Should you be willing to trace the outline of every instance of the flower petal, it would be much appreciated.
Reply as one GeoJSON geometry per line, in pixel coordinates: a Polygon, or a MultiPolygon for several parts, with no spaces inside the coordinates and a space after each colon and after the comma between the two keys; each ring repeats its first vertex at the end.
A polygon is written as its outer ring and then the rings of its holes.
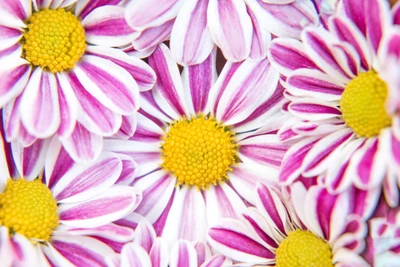
{"type": "Polygon", "coordinates": [[[13,262],[12,266],[37,266],[39,263],[38,253],[31,241],[24,236],[17,233],[11,238],[12,242],[13,252],[15,252],[10,255],[6,255],[12,258],[13,262]]]}
{"type": "Polygon", "coordinates": [[[137,226],[135,230],[135,238],[134,242],[139,245],[145,249],[147,253],[149,253],[154,243],[156,238],[156,234],[154,229],[152,225],[145,219],[142,219],[137,226]]]}
{"type": "Polygon", "coordinates": [[[71,204],[63,204],[58,207],[60,222],[68,226],[77,227],[94,227],[101,226],[121,218],[134,210],[140,202],[142,198],[141,192],[135,188],[119,185],[115,185],[94,198],[90,199],[89,201],[71,204]]]}
{"type": "Polygon", "coordinates": [[[128,243],[122,248],[121,255],[121,262],[120,267],[131,267],[133,266],[138,267],[142,267],[151,266],[151,263],[150,258],[147,252],[139,245],[135,243],[128,243]]]}
{"type": "Polygon", "coordinates": [[[153,267],[167,267],[169,262],[169,249],[167,244],[165,240],[160,238],[157,238],[154,243],[149,254],[152,264],[153,267]]]}
{"type": "Polygon", "coordinates": [[[75,11],[75,15],[81,18],[82,19],[84,18],[94,10],[99,7],[107,5],[119,5],[124,3],[126,1],[122,0],[78,0],[76,6],[75,11]]]}
{"type": "Polygon", "coordinates": [[[392,20],[389,3],[384,1],[374,0],[365,0],[365,18],[367,29],[367,37],[374,51],[377,52],[381,40],[385,30],[392,25],[392,20]]]}
{"type": "Polygon", "coordinates": [[[207,24],[214,42],[220,47],[226,59],[232,62],[236,62],[244,60],[249,56],[251,45],[253,30],[252,22],[246,10],[246,6],[244,2],[240,0],[224,1],[210,0],[207,12],[207,24]]]}
{"type": "Polygon", "coordinates": [[[2,260],[2,264],[4,264],[4,266],[12,266],[13,257],[11,256],[13,253],[12,243],[10,238],[9,235],[9,229],[6,227],[0,227],[0,257],[2,260]]]}
{"type": "Polygon", "coordinates": [[[214,256],[210,258],[201,265],[201,267],[214,267],[231,266],[232,264],[232,260],[222,255],[221,255],[217,254],[219,255],[214,255],[214,256]]]}
{"type": "Polygon", "coordinates": [[[198,266],[197,262],[197,258],[196,251],[192,244],[191,244],[186,240],[180,240],[172,247],[171,251],[170,266],[173,267],[194,267],[198,266]]]}
{"type": "Polygon", "coordinates": [[[91,44],[113,47],[117,47],[122,46],[129,44],[133,36],[133,30],[127,24],[124,16],[125,8],[117,6],[107,5],[95,9],[83,19],[81,23],[85,31],[86,41],[91,44]]]}
{"type": "Polygon", "coordinates": [[[267,49],[271,40],[271,34],[264,28],[260,25],[260,23],[254,13],[251,9],[247,8],[247,11],[252,21],[253,27],[253,31],[251,47],[250,51],[249,58],[253,60],[260,60],[264,59],[267,55],[267,49]]]}
{"type": "Polygon", "coordinates": [[[0,25],[0,34],[2,41],[0,45],[0,51],[7,49],[13,46],[20,40],[22,36],[22,32],[19,30],[12,28],[6,26],[0,25]]]}
{"type": "Polygon", "coordinates": [[[314,121],[329,119],[341,116],[341,112],[339,108],[337,108],[335,104],[327,103],[325,101],[321,101],[310,99],[301,99],[297,101],[293,101],[289,104],[288,109],[292,114],[301,119],[309,121],[314,121]]]}
{"type": "Polygon", "coordinates": [[[32,12],[32,1],[26,0],[17,0],[13,1],[2,1],[0,5],[0,13],[2,20],[7,21],[7,25],[11,25],[15,27],[23,27],[25,26],[24,22],[31,16],[32,12]]]}
{"type": "Polygon", "coordinates": [[[136,33],[132,42],[134,48],[139,51],[145,52],[149,51],[149,55],[153,53],[154,49],[160,44],[169,38],[173,27],[175,22],[175,18],[171,20],[167,21],[159,26],[152,27],[144,30],[144,31],[136,33]]]}
{"type": "Polygon", "coordinates": [[[189,0],[183,5],[177,17],[172,31],[170,44],[172,55],[180,65],[193,65],[202,63],[210,54],[214,46],[213,41],[207,27],[207,9],[209,0],[189,0]]]}

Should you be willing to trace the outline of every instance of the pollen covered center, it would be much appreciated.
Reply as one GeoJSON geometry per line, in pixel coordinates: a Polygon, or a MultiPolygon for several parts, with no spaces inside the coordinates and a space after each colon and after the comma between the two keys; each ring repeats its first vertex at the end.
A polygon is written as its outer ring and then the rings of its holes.
{"type": "Polygon", "coordinates": [[[23,57],[35,66],[39,66],[46,70],[50,71],[54,73],[73,68],[82,56],[86,47],[84,30],[80,22],[75,15],[63,9],[57,9],[53,10],[45,9],[34,13],[27,21],[27,29],[23,36],[22,41],[24,53],[23,57]]]}
{"type": "Polygon", "coordinates": [[[38,239],[39,240],[48,241],[52,232],[59,224],[59,220],[57,212],[57,205],[56,201],[53,197],[51,191],[38,179],[32,181],[28,181],[24,179],[20,179],[16,181],[9,179],[5,189],[0,195],[0,225],[7,227],[11,235],[16,232],[23,235],[28,238],[38,239]]]}
{"type": "Polygon", "coordinates": [[[384,81],[380,79],[377,73],[373,71],[368,71],[370,72],[361,73],[347,84],[340,102],[340,108],[342,112],[345,123],[360,137],[372,137],[378,135],[382,129],[391,125],[392,121],[386,110],[385,105],[388,93],[388,86],[384,81]]]}
{"type": "Polygon", "coordinates": [[[211,184],[215,185],[227,179],[227,172],[232,170],[231,165],[235,163],[235,159],[237,146],[234,142],[234,134],[230,131],[224,125],[217,122],[214,118],[210,117],[199,116],[194,118],[178,120],[172,123],[164,138],[165,142],[162,146],[162,152],[164,160],[162,167],[176,176],[178,185],[185,185],[196,186],[200,189],[207,189],[211,184]]]}
{"type": "Polygon", "coordinates": [[[332,267],[333,265],[331,247],[324,240],[316,236],[311,232],[298,229],[289,233],[287,237],[280,243],[276,253],[276,267],[308,267],[312,266],[325,267],[332,267]]]}

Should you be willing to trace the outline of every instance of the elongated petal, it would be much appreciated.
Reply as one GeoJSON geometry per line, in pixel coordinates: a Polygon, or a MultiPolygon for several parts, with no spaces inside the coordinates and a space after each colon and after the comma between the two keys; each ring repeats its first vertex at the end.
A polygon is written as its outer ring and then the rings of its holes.
{"type": "Polygon", "coordinates": [[[143,61],[135,57],[130,56],[117,49],[107,47],[95,46],[88,46],[86,49],[86,53],[93,55],[99,56],[103,58],[107,59],[120,66],[124,68],[131,75],[138,85],[140,91],[146,91],[151,89],[154,85],[156,80],[156,76],[152,68],[143,61]]]}
{"type": "Polygon", "coordinates": [[[128,4],[126,8],[126,19],[128,24],[134,29],[140,31],[151,27],[158,26],[169,20],[170,20],[177,16],[178,12],[185,1],[179,0],[175,0],[171,1],[165,0],[160,1],[158,0],[137,0],[128,4]],[[143,12],[144,9],[150,12],[143,12]]]}
{"type": "Polygon", "coordinates": [[[59,206],[59,215],[60,221],[66,225],[74,227],[94,227],[104,225],[113,221],[117,220],[133,211],[141,201],[142,195],[140,191],[134,188],[120,185],[115,185],[96,197],[84,202],[72,204],[64,204],[59,206]]]}
{"type": "Polygon", "coordinates": [[[194,245],[196,252],[198,265],[201,265],[207,259],[211,256],[211,252],[210,248],[206,243],[202,242],[196,242],[194,245]]]}
{"type": "Polygon", "coordinates": [[[116,47],[126,45],[130,42],[133,36],[133,31],[127,24],[125,20],[124,14],[125,8],[117,6],[106,5],[101,7],[97,8],[87,16],[83,19],[81,23],[85,30],[85,37],[87,42],[91,44],[106,46],[116,47]]]}
{"type": "Polygon", "coordinates": [[[79,123],[77,123],[75,128],[70,137],[60,139],[61,142],[64,148],[68,153],[74,161],[82,162],[86,162],[94,160],[100,155],[102,149],[103,143],[103,139],[101,136],[94,134],[90,132],[84,127],[79,123]]]}
{"type": "Polygon", "coordinates": [[[251,47],[249,57],[253,60],[260,60],[264,59],[267,55],[267,48],[269,45],[270,40],[271,42],[271,34],[264,28],[263,28],[255,15],[251,10],[252,9],[247,9],[247,11],[252,21],[253,27],[253,31],[251,47]]]}
{"type": "Polygon", "coordinates": [[[365,18],[367,29],[367,36],[370,43],[375,52],[378,50],[380,42],[384,33],[385,29],[391,25],[392,21],[389,3],[384,1],[374,0],[366,0],[365,3],[365,18]]]}
{"type": "Polygon", "coordinates": [[[20,40],[22,36],[22,32],[19,30],[12,28],[6,26],[0,25],[0,35],[2,39],[2,41],[0,45],[0,51],[7,49],[13,46],[20,40]]]}
{"type": "Polygon", "coordinates": [[[12,237],[12,244],[14,253],[11,254],[6,256],[13,258],[13,266],[24,266],[37,265],[39,262],[38,254],[34,246],[29,239],[28,239],[24,236],[17,233],[12,237]]]}
{"type": "Polygon", "coordinates": [[[209,94],[212,86],[217,78],[216,65],[216,51],[213,51],[207,58],[205,61],[200,64],[196,65],[189,66],[184,68],[182,75],[183,84],[185,92],[185,99],[190,112],[195,114],[205,112],[206,105],[209,98],[209,94]]]}
{"type": "Polygon", "coordinates": [[[316,100],[309,100],[303,99],[305,100],[293,101],[289,104],[288,109],[292,114],[302,119],[310,121],[319,120],[329,119],[337,117],[341,115],[341,110],[334,105],[325,102],[316,100]]]}
{"type": "Polygon", "coordinates": [[[31,16],[32,10],[32,2],[28,0],[18,0],[14,1],[2,1],[0,5],[0,10],[1,10],[0,14],[5,13],[6,17],[1,16],[2,19],[6,19],[8,25],[12,25],[15,27],[25,27],[24,22],[31,16]]]}
{"type": "Polygon", "coordinates": [[[228,266],[232,265],[232,260],[222,255],[218,255],[215,255],[202,264],[201,267],[217,267],[228,266]]]}
{"type": "Polygon", "coordinates": [[[119,157],[115,154],[103,152],[96,161],[89,163],[80,163],[76,164],[64,174],[57,184],[52,187],[53,196],[57,199],[59,203],[73,203],[87,200],[102,193],[114,184],[120,176],[122,169],[122,163],[119,157]]]}
{"type": "Polygon", "coordinates": [[[136,50],[144,52],[150,51],[149,54],[151,54],[158,45],[169,38],[176,19],[172,19],[158,26],[152,27],[145,30],[141,32],[137,32],[134,36],[132,43],[133,46],[136,50]]]}
{"type": "Polygon", "coordinates": [[[202,0],[198,1],[194,0],[189,0],[183,5],[176,19],[171,35],[171,39],[170,43],[171,47],[171,51],[173,56],[180,65],[193,65],[202,63],[208,56],[211,52],[214,46],[213,41],[207,27],[207,9],[209,0],[202,0]]]}
{"type": "Polygon", "coordinates": [[[246,6],[243,1],[238,0],[230,1],[224,1],[210,0],[207,13],[208,26],[212,37],[214,41],[221,49],[226,59],[233,62],[241,61],[247,58],[250,52],[253,30],[252,22],[246,10],[246,6]]]}
{"type": "Polygon", "coordinates": [[[76,2],[78,1],[76,0],[52,0],[51,3],[50,7],[51,9],[64,8],[69,6],[75,3],[76,2]]]}
{"type": "Polygon", "coordinates": [[[267,59],[262,61],[256,62],[244,61],[235,74],[229,81],[218,103],[218,107],[216,113],[216,118],[228,125],[238,123],[246,118],[261,104],[273,94],[276,89],[279,77],[279,73],[272,68],[267,59]]]}
{"type": "Polygon", "coordinates": [[[346,15],[348,17],[354,22],[362,33],[366,36],[366,16],[365,7],[366,1],[362,0],[343,0],[341,6],[340,6],[342,13],[343,11],[346,15]]]}
{"type": "Polygon", "coordinates": [[[41,68],[37,68],[31,76],[22,96],[20,109],[21,115],[21,119],[27,131],[31,134],[39,138],[47,138],[54,134],[59,128],[61,119],[60,116],[60,111],[58,95],[58,85],[54,74],[47,72],[43,72],[41,68]]]}
{"type": "Polygon", "coordinates": [[[124,0],[79,0],[76,5],[75,12],[76,15],[83,19],[95,9],[102,6],[109,5],[119,5],[124,3],[124,0]]]}
{"type": "Polygon", "coordinates": [[[118,154],[121,159],[122,163],[122,170],[120,175],[117,181],[116,182],[117,184],[126,185],[131,185],[135,178],[136,178],[137,168],[138,170],[138,165],[130,156],[122,154],[118,154]]]}
{"type": "Polygon", "coordinates": [[[169,255],[168,246],[165,240],[160,238],[157,238],[154,243],[149,254],[152,264],[153,267],[167,267],[169,262],[169,255]]]}
{"type": "Polygon", "coordinates": [[[6,266],[10,266],[12,265],[13,257],[11,256],[13,252],[12,251],[12,245],[11,240],[9,236],[9,229],[6,227],[1,227],[0,230],[0,258],[1,258],[3,262],[1,263],[4,264],[6,266]]]}
{"type": "Polygon", "coordinates": [[[151,263],[150,258],[147,252],[139,245],[135,243],[127,243],[123,248],[121,252],[121,262],[120,266],[123,267],[142,267],[151,266],[151,263]]]}
{"type": "Polygon", "coordinates": [[[123,115],[129,115],[139,108],[138,102],[139,95],[138,86],[129,73],[119,66],[107,60],[94,56],[87,55],[81,58],[81,62],[74,68],[74,72],[81,83],[87,91],[105,106],[113,111],[123,115]]]}
{"type": "Polygon", "coordinates": [[[155,87],[152,92],[155,100],[160,107],[170,116],[174,118],[184,115],[189,115],[186,109],[184,101],[184,95],[183,88],[178,68],[175,62],[172,60],[170,52],[164,44],[159,45],[149,59],[149,64],[154,70],[158,78],[155,87]]]}
{"type": "Polygon", "coordinates": [[[152,225],[145,219],[144,219],[140,221],[135,230],[135,238],[134,242],[139,245],[145,249],[147,253],[149,253],[154,243],[156,238],[156,234],[154,229],[152,225]]]}
{"type": "Polygon", "coordinates": [[[196,252],[192,244],[191,244],[186,240],[180,240],[172,247],[171,251],[170,266],[173,267],[194,267],[198,266],[196,252]]]}

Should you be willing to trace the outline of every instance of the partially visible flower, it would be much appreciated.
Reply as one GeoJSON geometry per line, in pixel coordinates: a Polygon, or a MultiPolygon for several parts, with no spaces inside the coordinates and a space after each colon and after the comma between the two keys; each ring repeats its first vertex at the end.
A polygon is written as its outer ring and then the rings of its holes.
{"type": "Polygon", "coordinates": [[[121,218],[132,212],[143,198],[141,192],[133,187],[114,184],[120,179],[129,175],[130,170],[123,167],[129,165],[124,163],[118,155],[108,152],[101,153],[98,159],[90,164],[75,163],[55,138],[52,142],[48,139],[36,141],[31,146],[24,148],[17,143],[9,144],[0,139],[0,260],[2,266],[66,266],[72,264],[90,266],[105,265],[104,256],[114,253],[113,249],[95,238],[96,236],[118,239],[125,242],[132,241],[134,233],[132,229],[112,224],[112,222],[121,218]]]}
{"type": "Polygon", "coordinates": [[[246,206],[245,202],[254,203],[253,189],[258,181],[266,181],[277,178],[281,160],[288,146],[279,142],[276,133],[286,116],[281,111],[283,103],[282,87],[278,86],[279,74],[271,68],[268,60],[256,62],[227,63],[217,80],[215,68],[215,51],[201,64],[184,68],[181,76],[176,62],[172,60],[168,48],[162,43],[149,58],[149,63],[154,69],[158,78],[156,85],[151,91],[142,93],[142,108],[139,112],[137,129],[134,136],[128,140],[105,140],[105,150],[130,155],[138,164],[137,178],[131,183],[142,190],[144,197],[136,212],[146,217],[154,226],[158,235],[166,239],[171,247],[178,239],[205,242],[207,226],[215,224],[221,217],[237,217],[246,206]]]}
{"type": "Polygon", "coordinates": [[[27,146],[31,144],[38,138],[47,138],[56,134],[66,150],[75,161],[89,161],[98,157],[101,151],[103,136],[115,135],[121,127],[125,135],[132,136],[135,125],[134,116],[139,106],[139,91],[150,90],[155,83],[155,74],[145,62],[130,56],[115,47],[126,46],[132,37],[132,31],[124,19],[124,7],[120,6],[123,1],[118,0],[107,6],[108,1],[45,1],[17,0],[0,2],[0,75],[1,82],[0,91],[0,106],[3,110],[7,141],[17,140],[27,146]]]}
{"type": "Polygon", "coordinates": [[[314,266],[342,266],[363,267],[369,265],[359,254],[365,247],[364,239],[367,233],[367,227],[362,217],[352,213],[352,203],[354,199],[350,191],[337,195],[331,195],[323,188],[317,185],[312,185],[308,190],[298,181],[292,187],[290,198],[284,195],[276,185],[267,185],[259,184],[256,191],[257,197],[256,208],[251,207],[244,213],[242,219],[225,219],[217,226],[212,227],[208,232],[208,239],[211,246],[222,254],[246,265],[257,264],[264,264],[280,267],[299,266],[303,267],[314,266]]]}
{"type": "Polygon", "coordinates": [[[302,27],[312,24],[319,25],[319,19],[312,1],[306,0],[238,0],[230,1],[208,0],[176,0],[170,1],[150,0],[134,0],[127,5],[126,16],[127,23],[136,31],[133,40],[133,46],[138,50],[145,50],[154,49],[160,43],[170,38],[171,50],[174,57],[177,62],[184,65],[198,64],[204,61],[212,51],[215,44],[219,46],[227,60],[234,62],[238,62],[248,58],[259,60],[266,58],[267,47],[271,37],[271,33],[277,36],[282,36],[299,38],[302,27]]]}
{"type": "Polygon", "coordinates": [[[374,188],[384,188],[386,199],[392,205],[398,205],[398,196],[400,173],[400,163],[399,154],[400,136],[399,131],[400,117],[397,111],[390,107],[392,99],[388,84],[383,79],[385,61],[380,60],[378,55],[382,52],[384,35],[392,28],[392,15],[387,1],[373,0],[362,1],[343,0],[338,15],[329,17],[328,29],[312,27],[305,29],[302,34],[302,42],[293,39],[279,38],[272,41],[269,52],[270,63],[286,78],[282,82],[287,90],[285,94],[290,101],[287,110],[294,116],[280,129],[279,136],[285,140],[295,140],[296,144],[291,147],[285,156],[279,180],[284,184],[290,184],[300,176],[311,177],[322,175],[323,182],[331,193],[343,192],[353,184],[362,190],[368,190],[374,188]]]}

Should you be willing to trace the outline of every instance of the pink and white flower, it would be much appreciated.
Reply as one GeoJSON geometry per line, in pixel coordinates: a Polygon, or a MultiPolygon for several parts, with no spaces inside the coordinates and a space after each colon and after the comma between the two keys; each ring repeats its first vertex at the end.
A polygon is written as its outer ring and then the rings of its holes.
{"type": "Polygon", "coordinates": [[[254,264],[284,266],[342,266],[364,267],[369,265],[359,254],[365,247],[364,239],[367,233],[367,227],[364,220],[358,215],[353,213],[351,204],[355,196],[349,191],[336,195],[329,194],[327,190],[315,184],[307,189],[301,182],[297,182],[292,186],[290,196],[281,192],[279,187],[273,184],[267,185],[259,184],[255,192],[257,197],[256,207],[250,207],[243,214],[242,219],[223,219],[220,224],[211,228],[208,232],[208,239],[211,246],[219,252],[228,257],[247,266],[254,264]]]}
{"type": "Polygon", "coordinates": [[[125,22],[123,1],[86,1],[82,0],[62,1],[24,0],[10,1],[0,2],[0,76],[2,81],[0,93],[0,107],[2,107],[7,141],[17,140],[29,147],[37,138],[44,139],[56,134],[66,150],[75,161],[89,161],[98,157],[101,151],[103,137],[115,135],[120,129],[125,135],[131,136],[135,128],[134,116],[139,106],[139,92],[151,89],[155,81],[155,73],[146,63],[115,48],[128,45],[132,37],[133,32],[125,22]],[[58,33],[46,35],[50,30],[62,32],[62,20],[55,14],[55,23],[50,24],[40,19],[35,19],[38,24],[34,24],[34,18],[46,18],[50,12],[64,11],[62,16],[72,18],[78,22],[73,30],[79,33],[82,38],[59,37],[58,33]],[[70,59],[76,65],[67,65],[70,59]]]}
{"type": "Polygon", "coordinates": [[[285,156],[279,180],[284,184],[290,184],[301,175],[305,177],[321,176],[321,182],[325,184],[330,192],[336,193],[344,191],[353,184],[364,191],[383,186],[388,203],[395,207],[399,203],[400,165],[399,155],[400,133],[398,112],[391,107],[392,94],[388,84],[382,79],[385,75],[385,61],[380,60],[385,52],[385,35],[393,26],[391,9],[386,1],[370,0],[354,1],[344,0],[339,3],[339,15],[329,17],[328,29],[312,27],[305,29],[302,34],[302,41],[286,38],[278,38],[272,41],[269,52],[271,63],[285,78],[282,82],[286,88],[285,96],[290,100],[287,110],[293,117],[281,128],[279,134],[282,140],[295,140],[296,144],[291,147],[285,156]]]}
{"type": "MultiPolygon", "coordinates": [[[[246,201],[253,204],[255,200],[252,190],[258,181],[265,181],[277,178],[281,160],[288,146],[280,143],[275,133],[285,118],[281,110],[283,102],[282,87],[278,86],[279,74],[271,68],[268,60],[256,62],[227,63],[218,78],[215,69],[215,51],[200,65],[185,67],[181,76],[178,68],[167,47],[161,44],[149,58],[149,64],[156,72],[158,80],[152,91],[142,93],[143,103],[138,115],[138,125],[134,136],[128,140],[105,140],[105,150],[116,152],[131,156],[138,164],[137,178],[131,184],[143,191],[143,200],[135,211],[145,217],[153,224],[157,234],[166,239],[171,246],[179,239],[200,242],[205,241],[207,227],[216,223],[222,217],[236,218],[246,206],[246,201]],[[188,144],[182,151],[193,151],[193,155],[189,152],[169,157],[170,161],[176,162],[176,166],[190,166],[181,162],[181,156],[192,162],[199,160],[197,167],[188,167],[185,181],[165,164],[168,134],[175,135],[178,139],[183,131],[172,131],[176,125],[192,125],[193,121],[201,121],[205,124],[188,133],[187,138],[168,148],[172,150],[180,144],[188,144]],[[225,154],[218,154],[224,147],[219,150],[212,149],[212,144],[203,145],[196,142],[204,137],[206,130],[211,134],[227,134],[231,136],[227,151],[234,151],[235,156],[225,158],[225,154]],[[223,172],[214,174],[212,170],[222,168],[223,164],[226,168],[223,172]],[[204,175],[197,176],[199,168],[204,169],[204,175]],[[211,131],[207,125],[212,122],[216,125],[211,131]],[[189,138],[194,132],[199,138],[189,138]],[[205,174],[209,175],[213,180],[206,180],[205,174]],[[207,161],[208,155],[216,160],[207,161]]],[[[224,144],[224,140],[214,137],[224,144]]]]}
{"type": "Polygon", "coordinates": [[[153,50],[160,43],[170,38],[171,49],[173,57],[179,64],[188,65],[198,64],[204,61],[213,50],[214,44],[219,47],[227,60],[234,62],[238,62],[248,58],[259,60],[266,57],[268,43],[273,35],[299,38],[302,27],[312,24],[316,25],[320,22],[312,1],[300,0],[240,0],[230,1],[208,0],[175,0],[171,1],[147,0],[134,0],[127,5],[126,16],[127,23],[135,30],[133,45],[137,50],[153,50]]]}
{"type": "Polygon", "coordinates": [[[143,196],[138,189],[128,186],[117,184],[120,180],[133,175],[132,160],[121,157],[114,153],[106,152],[101,153],[98,159],[88,164],[74,162],[55,137],[52,141],[48,139],[35,141],[31,146],[25,148],[16,142],[11,144],[3,141],[1,136],[0,171],[0,200],[2,204],[0,208],[0,215],[2,222],[0,228],[0,258],[2,266],[102,266],[106,264],[104,257],[115,253],[113,249],[96,238],[107,238],[126,243],[132,240],[134,233],[132,229],[114,224],[113,222],[131,213],[138,206],[143,196]],[[11,185],[19,183],[25,190],[10,191],[11,185]],[[49,211],[49,202],[53,203],[54,208],[51,212],[43,213],[42,209],[49,211]],[[36,191],[25,189],[34,183],[36,191]],[[40,226],[47,234],[37,230],[40,226]],[[46,193],[47,198],[37,192],[46,193]],[[11,198],[15,204],[8,202],[11,198]],[[44,205],[43,198],[47,201],[44,205]],[[41,227],[46,224],[46,228],[41,227]]]}

